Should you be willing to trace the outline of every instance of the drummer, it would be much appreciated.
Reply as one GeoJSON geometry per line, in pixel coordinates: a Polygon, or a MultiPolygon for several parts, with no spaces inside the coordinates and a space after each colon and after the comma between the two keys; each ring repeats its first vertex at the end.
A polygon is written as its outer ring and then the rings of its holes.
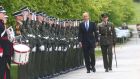
{"type": "Polygon", "coordinates": [[[11,60],[11,56],[13,53],[13,47],[12,43],[8,40],[8,37],[6,32],[4,32],[6,27],[5,28],[6,21],[7,23],[7,19],[8,15],[7,17],[5,9],[1,6],[0,7],[0,45],[3,50],[3,54],[0,60],[0,79],[10,79],[10,68],[11,60]]]}

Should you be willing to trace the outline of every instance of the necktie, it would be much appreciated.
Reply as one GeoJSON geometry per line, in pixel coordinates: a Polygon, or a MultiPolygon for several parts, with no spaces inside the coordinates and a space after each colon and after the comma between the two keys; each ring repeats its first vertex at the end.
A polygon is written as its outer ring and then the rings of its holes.
{"type": "Polygon", "coordinates": [[[86,22],[86,28],[87,32],[89,27],[88,26],[88,22],[86,22]]]}

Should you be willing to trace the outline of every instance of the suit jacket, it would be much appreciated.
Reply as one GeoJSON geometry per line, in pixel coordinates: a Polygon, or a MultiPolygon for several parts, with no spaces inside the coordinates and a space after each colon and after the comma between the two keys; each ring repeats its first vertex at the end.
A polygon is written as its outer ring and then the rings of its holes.
{"type": "Polygon", "coordinates": [[[85,25],[85,23],[83,22],[79,24],[79,31],[78,38],[79,42],[81,42],[83,46],[88,45],[95,47],[95,43],[98,42],[98,33],[96,28],[96,24],[93,22],[89,22],[89,28],[90,29],[86,30],[85,25]]]}

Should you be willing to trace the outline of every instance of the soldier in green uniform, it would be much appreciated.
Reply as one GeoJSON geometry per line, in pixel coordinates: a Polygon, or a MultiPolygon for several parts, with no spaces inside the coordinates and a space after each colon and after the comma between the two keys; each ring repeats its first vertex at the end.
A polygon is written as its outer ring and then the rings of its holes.
{"type": "MultiPolygon", "coordinates": [[[[20,11],[14,13],[14,15],[16,19],[16,24],[17,22],[16,27],[16,33],[18,40],[17,38],[17,42],[21,43],[22,42],[24,41],[24,43],[26,39],[27,41],[26,37],[27,39],[27,32],[24,31],[27,31],[28,19],[29,10],[28,7],[22,7],[24,8],[20,9],[20,11]]],[[[19,65],[18,68],[18,79],[27,79],[27,65],[19,65]]]]}
{"type": "Polygon", "coordinates": [[[98,27],[100,38],[100,44],[102,52],[104,65],[105,71],[105,72],[109,72],[107,71],[112,70],[112,59],[113,57],[112,48],[115,43],[116,35],[113,23],[108,21],[108,15],[109,14],[105,13],[101,15],[102,19],[102,22],[97,25],[98,27]]]}

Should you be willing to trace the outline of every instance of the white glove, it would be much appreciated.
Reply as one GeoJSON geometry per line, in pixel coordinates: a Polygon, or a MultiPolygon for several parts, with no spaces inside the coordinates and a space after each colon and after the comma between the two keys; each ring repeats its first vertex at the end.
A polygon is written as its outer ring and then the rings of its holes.
{"type": "Polygon", "coordinates": [[[36,52],[36,48],[35,46],[32,50],[32,52],[36,52]]]}
{"type": "Polygon", "coordinates": [[[42,45],[38,48],[42,51],[45,51],[45,47],[46,46],[42,45]]]}

